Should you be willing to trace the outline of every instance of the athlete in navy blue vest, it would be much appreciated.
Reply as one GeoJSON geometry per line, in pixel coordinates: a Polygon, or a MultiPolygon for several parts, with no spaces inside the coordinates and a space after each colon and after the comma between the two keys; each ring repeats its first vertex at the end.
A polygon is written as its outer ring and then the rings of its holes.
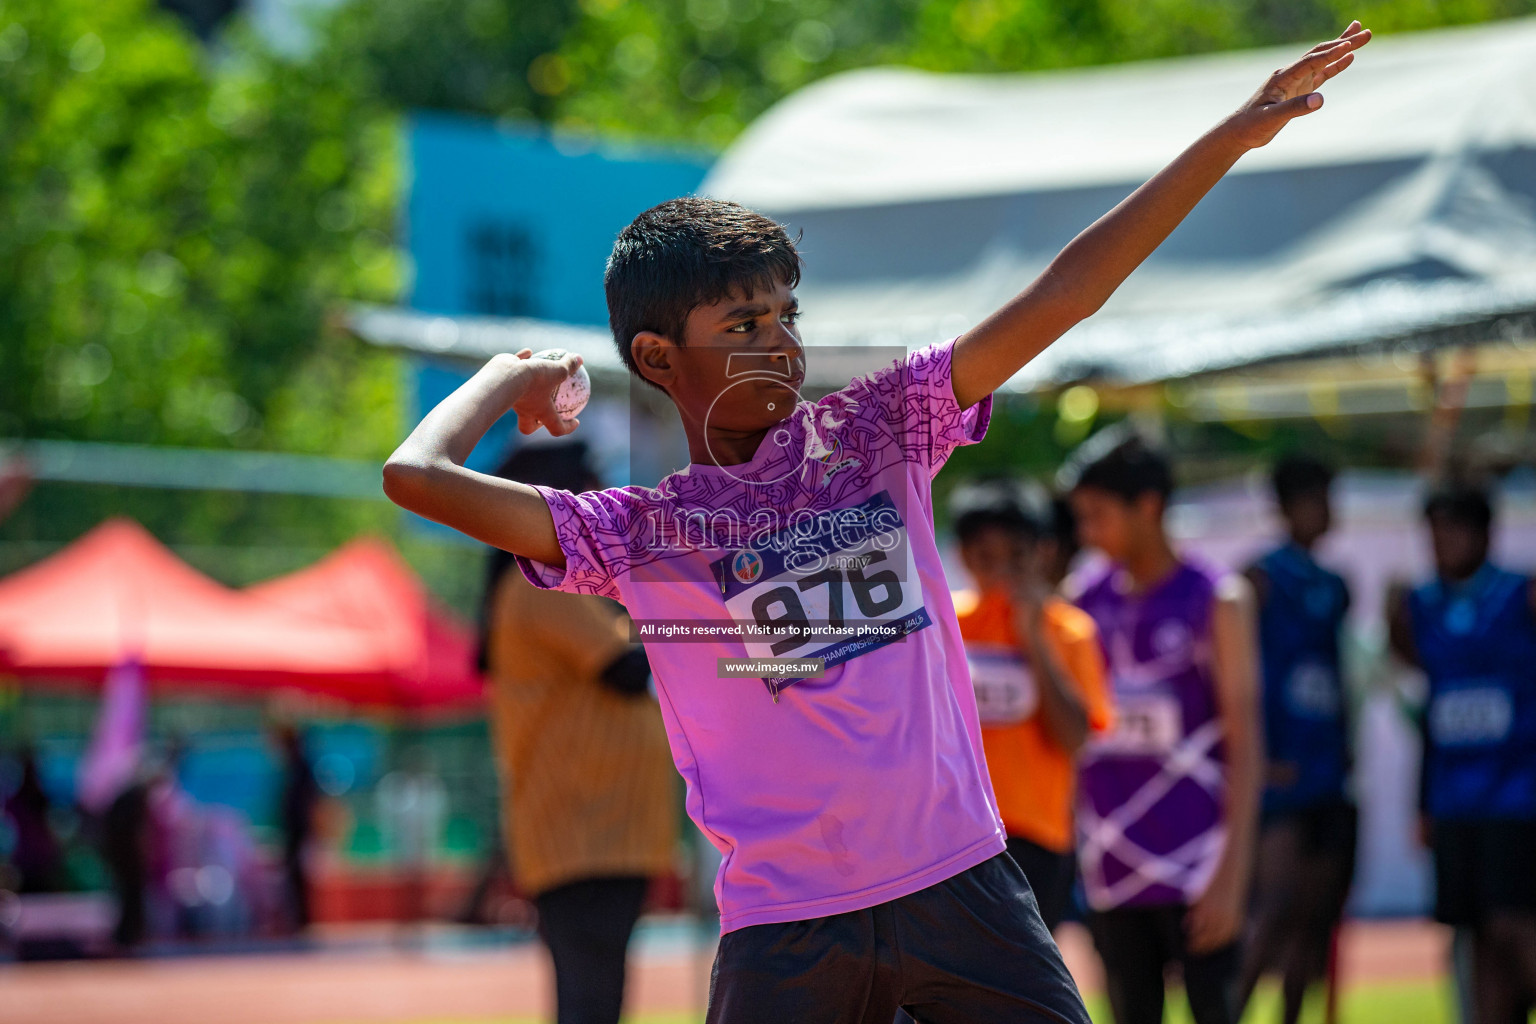
{"type": "Polygon", "coordinates": [[[1253,907],[1244,961],[1242,990],[1245,1000],[1263,974],[1276,970],[1282,978],[1284,1024],[1297,1021],[1308,985],[1325,975],[1333,931],[1341,916],[1353,874],[1357,817],[1347,792],[1351,755],[1349,703],[1340,662],[1340,634],[1351,597],[1344,580],[1315,561],[1313,549],[1330,528],[1332,470],[1314,460],[1290,457],[1277,464],[1272,477],[1276,501],[1287,528],[1287,539],[1247,570],[1258,601],[1267,771],[1254,873],[1253,907]]]}
{"type": "Polygon", "coordinates": [[[1423,724],[1425,743],[1421,797],[1425,830],[1435,858],[1436,919],[1471,931],[1474,1019],[1492,1024],[1524,1018],[1536,1003],[1536,590],[1530,577],[1496,567],[1488,559],[1492,511],[1486,492],[1456,484],[1435,490],[1425,505],[1437,576],[1396,600],[1391,615],[1393,648],[1406,660],[1424,669],[1430,689],[1423,724]]]}

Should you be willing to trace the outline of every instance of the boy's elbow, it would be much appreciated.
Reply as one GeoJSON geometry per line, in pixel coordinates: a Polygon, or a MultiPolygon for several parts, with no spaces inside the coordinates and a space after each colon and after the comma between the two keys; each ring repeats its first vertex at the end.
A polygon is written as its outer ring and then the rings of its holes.
{"type": "Polygon", "coordinates": [[[1079,297],[1069,303],[1068,318],[1073,325],[1083,322],[1100,312],[1107,301],[1107,297],[1095,299],[1091,298],[1086,299],[1079,297]]]}
{"type": "Polygon", "coordinates": [[[416,507],[418,497],[426,487],[431,471],[428,467],[403,456],[399,450],[385,462],[382,471],[382,488],[386,497],[399,506],[409,509],[416,507]]]}
{"type": "Polygon", "coordinates": [[[1050,274],[1046,289],[1041,297],[1049,309],[1050,318],[1062,333],[1097,313],[1107,301],[1107,295],[1101,297],[1090,294],[1083,286],[1050,274]]]}
{"type": "Polygon", "coordinates": [[[1082,286],[1068,286],[1064,283],[1055,296],[1056,303],[1064,320],[1074,325],[1090,318],[1102,309],[1110,297],[1109,293],[1101,294],[1082,286]]]}

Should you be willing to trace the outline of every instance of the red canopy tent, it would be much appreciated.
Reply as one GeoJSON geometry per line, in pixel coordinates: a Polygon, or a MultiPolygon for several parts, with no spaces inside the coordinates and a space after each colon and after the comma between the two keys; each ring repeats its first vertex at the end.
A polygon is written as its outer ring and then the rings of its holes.
{"type": "Polygon", "coordinates": [[[142,664],[150,682],[182,681],[260,688],[293,687],[367,702],[392,680],[391,666],[369,632],[296,612],[226,587],[191,568],[134,521],[115,518],[100,525],[69,547],[0,581],[0,673],[23,677],[100,681],[109,668],[133,659],[142,664]]]}
{"type": "Polygon", "coordinates": [[[312,566],[249,588],[246,594],[294,612],[366,632],[389,666],[392,678],[391,705],[439,711],[482,707],[482,683],[476,667],[476,649],[472,632],[456,618],[436,605],[416,576],[387,542],[372,537],[350,542],[312,566]]]}

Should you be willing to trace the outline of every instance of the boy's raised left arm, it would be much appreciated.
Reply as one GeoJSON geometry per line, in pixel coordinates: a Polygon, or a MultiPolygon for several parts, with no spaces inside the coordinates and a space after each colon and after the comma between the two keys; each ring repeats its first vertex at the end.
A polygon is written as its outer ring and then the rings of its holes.
{"type": "Polygon", "coordinates": [[[1042,274],[1013,299],[959,339],[953,353],[953,390],[960,407],[968,408],[993,392],[1071,327],[1096,312],[1116,289],[1165,239],[1246,151],[1266,145],[1291,120],[1321,108],[1323,99],[1316,89],[1347,67],[1372,34],[1355,21],[1338,38],[1315,46],[1297,62],[1274,72],[1255,95],[1179,155],[1170,164],[1069,243],[1042,274]]]}

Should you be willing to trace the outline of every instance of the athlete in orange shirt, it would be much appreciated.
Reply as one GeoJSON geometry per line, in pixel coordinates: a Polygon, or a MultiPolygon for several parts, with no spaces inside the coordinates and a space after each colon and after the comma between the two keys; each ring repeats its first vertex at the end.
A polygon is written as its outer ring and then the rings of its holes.
{"type": "Polygon", "coordinates": [[[1053,594],[1041,570],[1042,540],[1050,534],[1049,508],[1018,486],[1002,481],[965,486],[956,492],[950,508],[963,562],[976,587],[954,597],[977,699],[985,755],[1010,851],[1030,882],[1046,925],[1053,930],[1068,909],[1075,876],[1072,808],[1075,791],[1075,754],[1090,730],[1101,731],[1112,725],[1112,709],[1096,627],[1090,617],[1053,594]]]}

